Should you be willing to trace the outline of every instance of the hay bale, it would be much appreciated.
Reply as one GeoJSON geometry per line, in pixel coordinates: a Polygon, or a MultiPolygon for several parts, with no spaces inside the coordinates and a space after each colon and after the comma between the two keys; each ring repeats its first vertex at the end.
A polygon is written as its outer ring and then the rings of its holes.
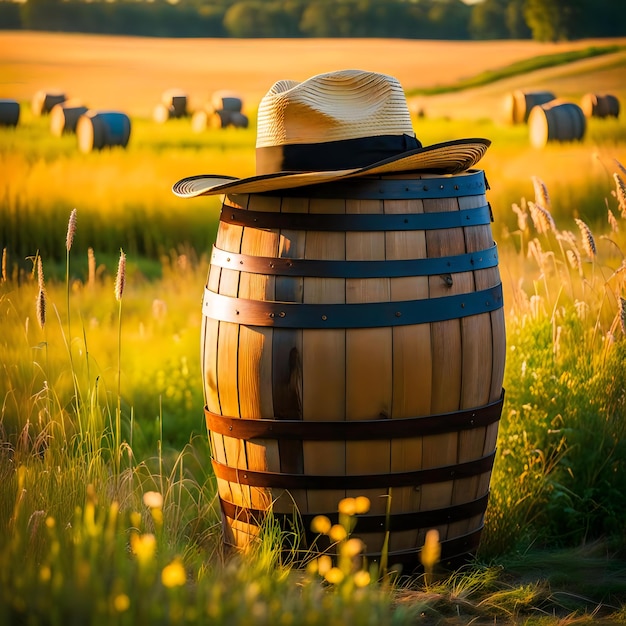
{"type": "Polygon", "coordinates": [[[212,101],[213,110],[218,111],[236,112],[239,113],[242,111],[243,102],[241,98],[237,93],[231,91],[221,90],[214,93],[212,97],[212,101]]]}
{"type": "Polygon", "coordinates": [[[76,129],[78,140],[78,145],[81,152],[88,153],[94,150],[100,150],[105,147],[121,146],[125,148],[129,141],[131,126],[129,117],[125,113],[114,111],[89,111],[79,117],[76,129]]]}
{"type": "Polygon", "coordinates": [[[169,105],[162,103],[158,103],[155,107],[153,111],[153,119],[158,123],[164,123],[172,117],[175,117],[173,108],[169,105]]]}
{"type": "Polygon", "coordinates": [[[54,106],[50,113],[50,129],[52,134],[59,137],[66,133],[75,133],[79,117],[88,111],[87,107],[79,103],[65,101],[54,106]]]}
{"type": "Polygon", "coordinates": [[[66,96],[64,93],[57,91],[48,91],[40,90],[34,95],[31,103],[33,114],[38,117],[40,116],[49,114],[55,105],[66,101],[66,96]]]}
{"type": "Polygon", "coordinates": [[[248,118],[245,114],[238,112],[231,112],[230,117],[230,124],[237,128],[247,128],[249,124],[248,118]]]}
{"type": "Polygon", "coordinates": [[[20,105],[16,100],[10,99],[0,99],[0,126],[17,126],[20,114],[20,105]]]}
{"type": "Polygon", "coordinates": [[[194,112],[192,116],[191,121],[192,130],[197,133],[202,132],[207,129],[209,122],[209,114],[206,110],[202,109],[194,112]]]}
{"type": "Polygon", "coordinates": [[[533,107],[530,113],[528,121],[531,145],[538,148],[543,147],[550,142],[564,142],[579,141],[583,139],[586,128],[586,119],[582,110],[577,104],[562,100],[554,100],[547,103],[533,107]]]}
{"type": "Polygon", "coordinates": [[[613,117],[618,118],[620,110],[620,102],[616,96],[609,94],[586,93],[581,100],[581,108],[586,118],[596,117],[600,118],[613,117]]]}
{"type": "Polygon", "coordinates": [[[555,95],[549,91],[536,91],[516,90],[505,95],[504,108],[506,121],[513,124],[520,124],[527,123],[531,111],[533,107],[549,102],[555,99],[555,95]]]}
{"type": "Polygon", "coordinates": [[[172,118],[177,118],[186,116],[188,113],[187,106],[188,108],[188,98],[186,93],[176,89],[171,89],[163,92],[161,103],[167,107],[172,118]]]}

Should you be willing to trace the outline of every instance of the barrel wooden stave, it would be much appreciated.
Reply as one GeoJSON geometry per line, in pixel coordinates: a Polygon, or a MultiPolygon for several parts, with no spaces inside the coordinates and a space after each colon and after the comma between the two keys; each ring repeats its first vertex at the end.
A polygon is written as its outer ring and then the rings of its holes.
{"type": "MultiPolygon", "coordinates": [[[[245,417],[335,421],[409,417],[442,413],[489,403],[500,397],[504,362],[503,315],[500,309],[465,318],[406,326],[322,330],[248,327],[205,318],[203,329],[203,372],[208,409],[215,413],[245,417]]],[[[215,459],[236,468],[327,476],[383,474],[451,465],[493,453],[498,423],[485,427],[405,439],[373,441],[245,441],[210,433],[215,459]]],[[[263,231],[221,222],[216,247],[233,252],[266,256],[323,259],[384,259],[451,255],[483,250],[492,245],[490,225],[434,231],[324,232],[277,229],[263,231]]],[[[500,284],[497,267],[442,276],[417,276],[382,278],[252,276],[212,264],[207,284],[210,290],[235,297],[300,302],[368,302],[406,300],[467,292],[500,284]]],[[[244,508],[261,509],[274,502],[274,512],[290,513],[296,505],[301,514],[331,513],[345,495],[368,495],[372,504],[371,514],[384,514],[389,503],[392,514],[435,509],[466,503],[488,493],[490,471],[479,475],[415,487],[340,489],[276,490],[241,485],[218,478],[220,497],[244,508]]],[[[306,198],[281,198],[284,212],[373,213],[442,212],[485,205],[484,194],[457,198],[414,200],[362,200],[306,198]]],[[[393,554],[421,547],[427,527],[391,532],[389,548],[393,554]]],[[[443,524],[438,529],[443,541],[481,530],[483,510],[470,518],[443,524]]],[[[244,548],[257,531],[256,525],[225,518],[225,541],[244,548]]],[[[277,210],[275,198],[257,195],[226,198],[224,211],[240,202],[250,210],[277,210]]],[[[381,554],[385,532],[361,534],[371,553],[381,554]]]]}

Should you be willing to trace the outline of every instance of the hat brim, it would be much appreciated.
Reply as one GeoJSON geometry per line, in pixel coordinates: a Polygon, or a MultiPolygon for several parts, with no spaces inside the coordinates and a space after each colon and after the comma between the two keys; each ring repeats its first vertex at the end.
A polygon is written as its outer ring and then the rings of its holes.
{"type": "Polygon", "coordinates": [[[174,184],[172,188],[174,194],[182,198],[189,198],[205,195],[262,193],[330,182],[336,180],[368,175],[380,175],[410,171],[446,174],[457,174],[474,166],[483,156],[491,143],[489,139],[477,138],[448,141],[403,153],[364,167],[330,171],[294,172],[282,172],[239,179],[234,177],[215,175],[200,175],[183,178],[174,184]]]}

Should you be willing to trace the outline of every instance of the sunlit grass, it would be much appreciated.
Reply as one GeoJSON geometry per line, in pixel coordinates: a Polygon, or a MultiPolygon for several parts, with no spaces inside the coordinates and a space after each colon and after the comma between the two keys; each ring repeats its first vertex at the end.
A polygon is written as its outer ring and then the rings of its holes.
{"type": "Polygon", "coordinates": [[[309,569],[299,570],[280,560],[281,531],[268,524],[248,555],[228,555],[222,545],[220,516],[203,417],[199,358],[200,301],[219,200],[169,201],[172,181],[196,173],[253,173],[253,130],[200,138],[185,127],[185,119],[162,128],[138,119],[129,149],[77,156],[69,138],[60,145],[41,138],[43,122],[33,120],[23,144],[6,133],[0,157],[13,176],[2,180],[2,235],[8,263],[0,284],[0,620],[60,623],[250,623],[347,623],[404,624],[484,620],[556,623],[624,618],[626,590],[623,484],[626,479],[625,371],[626,349],[621,301],[626,294],[626,219],[614,173],[623,178],[623,145],[607,135],[623,133],[623,122],[591,126],[593,139],[576,146],[555,146],[539,153],[527,147],[522,129],[505,129],[486,121],[472,128],[440,120],[424,122],[423,143],[470,134],[495,139],[483,165],[489,176],[505,298],[508,343],[505,400],[489,508],[478,561],[452,575],[438,570],[435,556],[428,577],[378,577],[383,573],[353,564],[362,547],[351,538],[353,512],[343,512],[344,529],[320,526],[339,546],[339,560],[311,558],[309,569]],[[543,230],[529,203],[544,204],[555,226],[543,230]],[[121,248],[126,260],[123,298],[117,298],[115,281],[121,248]],[[39,259],[45,279],[46,317],[43,325],[37,305],[40,292],[39,259]],[[77,220],[66,273],[68,218],[75,207],[77,220]],[[548,193],[542,199],[528,170],[528,162],[548,193]]]}

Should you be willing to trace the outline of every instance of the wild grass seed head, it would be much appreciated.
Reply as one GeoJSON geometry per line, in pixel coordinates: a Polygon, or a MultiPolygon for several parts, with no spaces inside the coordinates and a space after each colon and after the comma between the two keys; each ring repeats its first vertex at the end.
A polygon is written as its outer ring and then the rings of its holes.
{"type": "Polygon", "coordinates": [[[528,206],[532,222],[535,228],[539,234],[546,234],[551,230],[556,233],[556,224],[550,212],[542,206],[529,200],[528,206]]]}
{"type": "Polygon", "coordinates": [[[618,307],[620,322],[621,329],[623,334],[626,335],[626,299],[620,296],[618,302],[618,307]]]}
{"type": "Polygon", "coordinates": [[[125,284],[126,264],[126,258],[125,254],[121,248],[120,250],[120,254],[115,284],[115,296],[117,301],[121,301],[125,284]]]}
{"type": "Polygon", "coordinates": [[[36,314],[37,320],[41,328],[44,328],[46,320],[46,295],[41,257],[38,257],[37,264],[38,292],[36,303],[36,314]]]}
{"type": "Polygon", "coordinates": [[[626,219],[626,184],[620,175],[616,171],[613,175],[616,184],[615,195],[618,201],[619,208],[621,213],[621,216],[626,219]]]}
{"type": "Polygon", "coordinates": [[[616,218],[612,211],[608,208],[608,222],[611,228],[611,231],[615,233],[619,232],[619,225],[616,218]]]}
{"type": "Polygon", "coordinates": [[[594,258],[597,252],[594,238],[590,229],[584,221],[575,217],[575,221],[579,228],[581,232],[582,240],[582,248],[589,258],[594,258]]]}
{"type": "Polygon", "coordinates": [[[525,232],[527,229],[528,217],[528,213],[517,204],[515,202],[512,206],[513,211],[517,216],[518,228],[521,232],[525,232]]]}
{"type": "Polygon", "coordinates": [[[7,248],[5,247],[4,246],[2,256],[1,271],[1,275],[0,282],[7,282],[8,278],[7,273],[7,248]]]}
{"type": "Polygon", "coordinates": [[[76,224],[77,216],[76,218],[77,211],[75,207],[71,212],[68,224],[67,232],[66,237],[66,250],[69,252],[72,246],[73,241],[76,230],[76,224]]]}
{"type": "Polygon", "coordinates": [[[535,200],[536,204],[542,207],[548,211],[551,208],[549,195],[545,184],[540,178],[536,176],[532,176],[533,188],[534,186],[535,200]]]}

